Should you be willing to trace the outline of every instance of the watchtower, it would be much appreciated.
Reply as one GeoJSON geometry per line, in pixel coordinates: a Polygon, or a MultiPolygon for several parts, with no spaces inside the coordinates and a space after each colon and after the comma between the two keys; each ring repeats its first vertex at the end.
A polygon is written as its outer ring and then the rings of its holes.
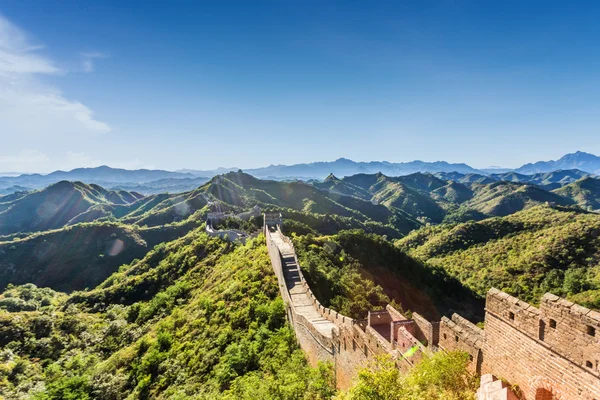
{"type": "Polygon", "coordinates": [[[281,230],[283,222],[282,214],[280,213],[265,213],[264,216],[264,223],[265,227],[271,228],[275,228],[279,227],[281,230]]]}

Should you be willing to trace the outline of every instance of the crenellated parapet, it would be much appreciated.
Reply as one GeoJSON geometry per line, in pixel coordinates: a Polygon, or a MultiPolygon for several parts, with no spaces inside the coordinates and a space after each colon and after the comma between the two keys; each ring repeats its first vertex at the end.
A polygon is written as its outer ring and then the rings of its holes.
{"type": "MultiPolygon", "coordinates": [[[[483,330],[455,314],[452,319],[442,318],[440,333],[440,348],[466,350],[472,357],[471,368],[479,373],[497,376],[520,388],[524,400],[550,399],[574,399],[595,400],[600,399],[600,339],[597,333],[600,329],[600,314],[559,297],[548,293],[544,295],[538,308],[496,289],[492,289],[487,293],[485,324],[483,330]]],[[[490,399],[496,397],[487,397],[482,383],[479,399],[490,399]]],[[[502,388],[499,382],[489,383],[485,386],[502,388]]]]}

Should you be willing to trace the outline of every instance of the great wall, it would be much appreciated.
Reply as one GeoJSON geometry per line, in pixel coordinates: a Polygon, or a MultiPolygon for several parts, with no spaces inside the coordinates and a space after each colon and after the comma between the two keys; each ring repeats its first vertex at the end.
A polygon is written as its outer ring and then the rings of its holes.
{"type": "Polygon", "coordinates": [[[323,306],[316,299],[301,272],[299,263],[292,241],[282,233],[283,220],[281,214],[264,214],[264,230],[269,254],[285,305],[288,319],[294,329],[299,344],[314,367],[319,361],[329,362],[334,366],[336,385],[340,388],[348,388],[357,371],[376,355],[389,354],[399,369],[405,372],[425,355],[438,351],[462,350],[470,355],[469,369],[481,377],[481,386],[477,393],[477,400],[517,400],[516,391],[523,400],[600,400],[600,313],[583,307],[548,293],[543,296],[539,309],[496,289],[492,289],[487,293],[484,330],[456,314],[437,322],[430,322],[415,312],[410,319],[388,305],[385,310],[369,312],[365,320],[355,320],[323,306]]]}

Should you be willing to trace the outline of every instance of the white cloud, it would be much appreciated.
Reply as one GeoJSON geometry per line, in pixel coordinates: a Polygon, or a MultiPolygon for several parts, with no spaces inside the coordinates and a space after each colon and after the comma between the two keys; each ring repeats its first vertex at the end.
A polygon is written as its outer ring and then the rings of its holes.
{"type": "MultiPolygon", "coordinates": [[[[108,124],[95,118],[92,110],[80,102],[67,98],[58,87],[44,81],[45,76],[67,75],[69,71],[61,67],[54,61],[42,53],[43,47],[31,41],[27,33],[0,14],[0,133],[3,145],[2,153],[10,152],[14,155],[0,158],[0,163],[21,165],[17,158],[32,159],[28,151],[33,141],[37,147],[49,145],[81,143],[88,134],[108,133],[111,129],[108,124]]],[[[93,60],[106,55],[99,53],[82,53],[81,57],[90,62],[82,68],[89,73],[94,69],[93,60]]],[[[38,159],[40,163],[47,160],[38,159]]]]}
{"type": "Polygon", "coordinates": [[[37,53],[43,46],[31,44],[24,32],[1,15],[0,16],[0,77],[16,79],[19,75],[36,74],[55,74],[64,72],[49,59],[37,53]]]}
{"type": "Polygon", "coordinates": [[[105,54],[100,52],[87,52],[85,53],[81,53],[82,61],[82,68],[83,72],[90,73],[88,72],[93,72],[95,67],[94,62],[95,59],[99,59],[106,58],[109,56],[105,54]]]}

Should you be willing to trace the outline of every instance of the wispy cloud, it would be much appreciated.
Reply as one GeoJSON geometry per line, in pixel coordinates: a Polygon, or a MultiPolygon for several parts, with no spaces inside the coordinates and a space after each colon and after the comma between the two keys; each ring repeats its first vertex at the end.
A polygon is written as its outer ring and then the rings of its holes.
{"type": "Polygon", "coordinates": [[[0,16],[0,77],[14,79],[21,75],[42,74],[54,74],[64,72],[51,61],[37,52],[43,48],[43,46],[31,43],[23,31],[1,15],[0,16]]]}
{"type": "Polygon", "coordinates": [[[82,61],[82,68],[83,72],[89,73],[94,71],[95,67],[94,60],[99,59],[107,58],[109,56],[101,52],[87,52],[81,53],[82,61]]]}
{"type": "MultiPolygon", "coordinates": [[[[65,143],[76,142],[82,137],[91,134],[106,133],[112,130],[108,124],[95,118],[92,110],[81,102],[67,98],[56,84],[49,84],[47,77],[68,75],[70,71],[45,54],[43,45],[32,40],[25,31],[0,14],[0,131],[3,135],[3,143],[0,155],[0,170],[14,167],[19,169],[35,163],[41,165],[48,161],[38,150],[33,150],[30,146],[42,146],[52,140],[65,143]]],[[[86,73],[94,70],[94,60],[107,55],[95,52],[80,54],[84,61],[83,69],[86,73]]]]}

